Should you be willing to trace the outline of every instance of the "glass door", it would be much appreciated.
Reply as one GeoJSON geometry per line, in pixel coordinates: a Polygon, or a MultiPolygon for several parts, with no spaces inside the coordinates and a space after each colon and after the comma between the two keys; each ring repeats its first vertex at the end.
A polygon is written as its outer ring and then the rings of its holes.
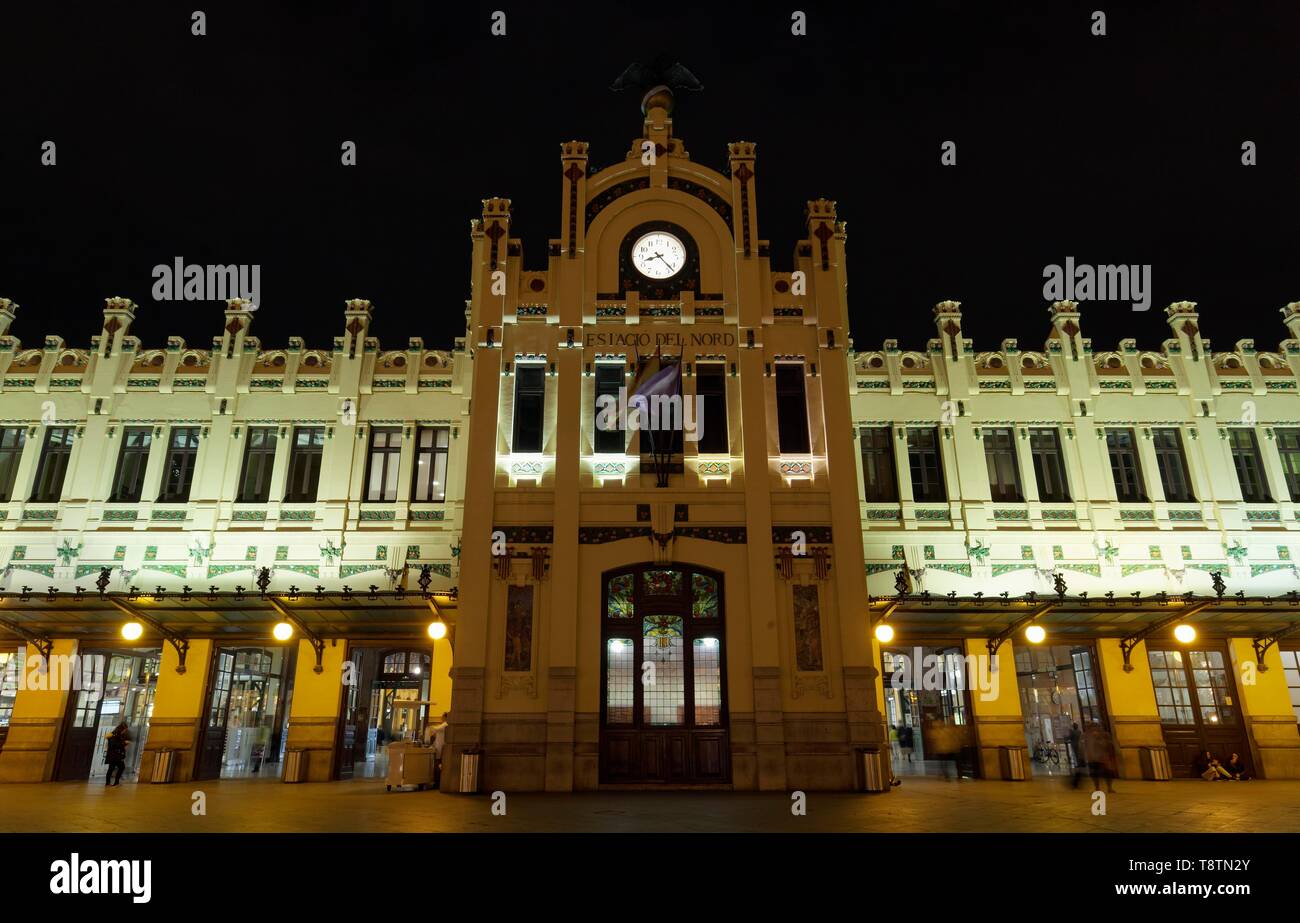
{"type": "Polygon", "coordinates": [[[1148,651],[1154,689],[1164,737],[1173,770],[1176,775],[1191,777],[1196,775],[1194,767],[1199,756],[1208,750],[1214,758],[1226,763],[1234,752],[1238,754],[1250,772],[1254,774],[1235,689],[1225,650],[1220,646],[1205,645],[1196,649],[1155,648],[1148,651]]]}

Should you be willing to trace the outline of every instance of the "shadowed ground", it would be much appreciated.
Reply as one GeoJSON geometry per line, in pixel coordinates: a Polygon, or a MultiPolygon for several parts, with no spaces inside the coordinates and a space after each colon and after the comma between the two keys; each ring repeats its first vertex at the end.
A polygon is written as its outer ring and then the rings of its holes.
{"type": "Polygon", "coordinates": [[[1074,791],[1059,779],[1024,782],[950,782],[913,778],[886,795],[809,792],[806,817],[792,817],[788,793],[610,792],[569,794],[507,793],[506,816],[492,816],[490,796],[445,795],[430,791],[386,792],[382,783],[365,781],[289,785],[273,780],[209,781],[168,785],[128,784],[107,790],[102,784],[66,783],[0,785],[0,832],[15,832],[779,832],[1300,832],[1300,782],[1120,782],[1106,803],[1107,815],[1093,816],[1087,786],[1074,791]],[[205,792],[207,816],[193,816],[191,794],[205,792]]]}

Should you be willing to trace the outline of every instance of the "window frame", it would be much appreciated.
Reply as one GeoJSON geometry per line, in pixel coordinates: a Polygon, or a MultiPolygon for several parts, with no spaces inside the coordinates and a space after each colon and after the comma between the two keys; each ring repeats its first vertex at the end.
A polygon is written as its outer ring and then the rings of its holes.
{"type": "Polygon", "coordinates": [[[274,468],[279,446],[279,427],[270,426],[249,427],[246,432],[244,452],[236,492],[236,503],[266,503],[270,501],[274,468]],[[257,475],[259,481],[264,481],[258,494],[249,494],[248,485],[250,470],[250,463],[255,457],[258,461],[257,475]],[[255,436],[263,437],[270,444],[254,445],[255,436]]]}
{"type": "Polygon", "coordinates": [[[23,426],[0,427],[0,502],[8,502],[16,499],[14,493],[17,486],[17,477],[27,442],[27,428],[23,426]],[[15,434],[13,444],[9,444],[9,434],[15,434]]]}
{"type": "Polygon", "coordinates": [[[543,450],[545,439],[546,370],[544,362],[515,362],[515,386],[513,391],[511,451],[515,454],[540,454],[543,450]],[[524,438],[534,436],[533,428],[525,429],[520,423],[535,419],[535,442],[524,438]]]}
{"type": "Polygon", "coordinates": [[[998,502],[1023,503],[1024,499],[1017,454],[1016,435],[1014,427],[982,427],[981,440],[983,444],[991,500],[998,502]]]}
{"type": "Polygon", "coordinates": [[[626,432],[615,414],[615,429],[602,429],[599,424],[601,414],[600,401],[603,396],[613,397],[617,405],[619,390],[625,387],[626,364],[621,361],[597,361],[594,368],[593,425],[593,436],[592,445],[594,454],[624,454],[626,450],[626,432]]]}
{"type": "Polygon", "coordinates": [[[1151,431],[1153,448],[1156,456],[1157,467],[1166,501],[1176,503],[1197,503],[1193,489],[1189,464],[1179,427],[1153,427],[1151,431]],[[1172,445],[1162,445],[1161,438],[1172,436],[1172,445]],[[1182,483],[1174,483],[1171,491],[1171,483],[1174,479],[1182,483]]]}
{"type": "Polygon", "coordinates": [[[1068,473],[1059,427],[1030,427],[1029,432],[1029,448],[1040,503],[1071,503],[1068,473]],[[1049,473],[1058,480],[1060,485],[1059,492],[1050,490],[1046,482],[1049,473]],[[1042,445],[1042,440],[1051,438],[1051,446],[1042,445]],[[1049,467],[1055,470],[1047,472],[1049,467]]]}
{"type": "Polygon", "coordinates": [[[367,441],[367,461],[363,483],[362,503],[398,503],[400,491],[400,475],[401,455],[405,436],[402,426],[371,426],[367,441]],[[380,480],[376,497],[373,481],[377,463],[379,467],[380,480]],[[383,437],[385,444],[381,446],[376,445],[378,437],[383,437]],[[396,444],[392,441],[396,434],[396,444]]]}
{"type": "Polygon", "coordinates": [[[1228,438],[1229,448],[1243,503],[1266,504],[1273,502],[1259,443],[1255,430],[1248,427],[1228,427],[1228,438]],[[1252,478],[1258,482],[1258,491],[1249,489],[1245,479],[1252,478]],[[1249,444],[1243,446],[1241,437],[1245,437],[1249,444]]]}
{"type": "Polygon", "coordinates": [[[720,361],[697,362],[695,369],[695,391],[699,401],[699,418],[695,421],[698,428],[697,453],[701,455],[726,455],[730,453],[729,422],[727,411],[727,381],[725,364],[720,361]]]}
{"type": "Polygon", "coordinates": [[[46,429],[30,496],[30,502],[43,503],[58,503],[61,497],[69,466],[75,438],[73,426],[51,426],[46,429]],[[58,468],[56,477],[49,477],[50,467],[53,463],[58,468]],[[62,440],[56,447],[54,439],[56,433],[62,434],[62,440]],[[42,490],[42,482],[49,482],[50,489],[42,490]]]}
{"type": "Polygon", "coordinates": [[[947,503],[946,483],[938,427],[907,427],[905,437],[912,483],[913,502],[924,503],[947,503]],[[923,461],[928,456],[932,457],[934,465],[927,467],[923,461]],[[929,438],[930,445],[920,445],[921,436],[929,438]]]}
{"type": "Polygon", "coordinates": [[[1300,428],[1283,427],[1274,429],[1275,439],[1278,450],[1286,488],[1291,500],[1300,503],[1300,428]]]}
{"type": "Polygon", "coordinates": [[[197,466],[197,461],[201,443],[200,428],[196,426],[172,426],[168,432],[162,482],[160,485],[157,503],[183,503],[188,502],[197,466]],[[187,441],[192,438],[193,444],[177,445],[178,436],[187,441]],[[176,461],[181,463],[179,473],[173,469],[176,461]],[[178,478],[182,485],[177,489],[173,484],[178,478]]]}
{"type": "Polygon", "coordinates": [[[109,503],[138,503],[142,498],[145,478],[150,454],[153,448],[153,428],[149,426],[123,427],[120,448],[108,499],[109,503]],[[133,491],[124,491],[124,477],[126,466],[129,460],[138,464],[135,476],[135,482],[133,491]],[[143,435],[144,441],[142,445],[133,446],[129,444],[132,436],[143,435]]]}
{"type": "Polygon", "coordinates": [[[777,421],[778,451],[782,455],[811,455],[812,440],[806,381],[806,367],[804,362],[785,361],[775,363],[774,381],[777,421]]]}
{"type": "Polygon", "coordinates": [[[450,428],[446,426],[419,426],[416,431],[411,486],[411,503],[445,503],[449,470],[450,428]],[[435,478],[438,473],[438,458],[444,459],[441,482],[441,496],[436,498],[418,495],[421,475],[421,462],[427,458],[428,463],[429,483],[430,488],[436,483],[435,478]],[[426,433],[431,434],[430,446],[426,447],[421,444],[426,433]],[[438,446],[439,434],[446,434],[446,445],[438,446]]]}
{"type": "Polygon", "coordinates": [[[864,426],[859,428],[860,453],[862,468],[864,501],[870,503],[898,503],[899,493],[892,428],[888,426],[864,426]]]}
{"type": "Polygon", "coordinates": [[[295,426],[291,435],[290,455],[283,502],[294,503],[315,503],[319,493],[319,484],[323,463],[324,436],[325,426],[311,425],[309,426],[295,426]],[[310,489],[298,490],[295,482],[304,479],[298,469],[302,464],[306,466],[304,486],[310,481],[310,489]],[[299,439],[300,433],[309,437],[306,443],[300,444],[299,439]],[[319,433],[320,442],[315,442],[314,437],[319,433]]]}
{"type": "Polygon", "coordinates": [[[1143,475],[1136,434],[1132,428],[1118,427],[1107,427],[1104,431],[1109,463],[1118,503],[1144,503],[1149,502],[1143,475]],[[1133,483],[1129,483],[1129,472],[1125,470],[1123,464],[1126,457],[1131,459],[1131,474],[1133,483]],[[1118,444],[1121,436],[1127,437],[1129,444],[1125,446],[1118,444]],[[1122,474],[1124,483],[1120,484],[1122,474]]]}

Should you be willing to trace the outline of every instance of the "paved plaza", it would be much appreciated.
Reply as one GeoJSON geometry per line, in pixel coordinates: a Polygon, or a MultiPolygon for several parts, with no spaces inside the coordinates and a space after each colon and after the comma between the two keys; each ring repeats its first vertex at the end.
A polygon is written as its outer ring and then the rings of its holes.
{"type": "Polygon", "coordinates": [[[85,783],[12,784],[0,786],[0,832],[92,833],[97,832],[467,832],[876,832],[1300,832],[1300,782],[1118,782],[1102,816],[1092,814],[1088,787],[1073,790],[1060,778],[1017,783],[910,778],[887,795],[809,792],[806,816],[792,816],[789,794],[682,791],[506,794],[506,815],[493,816],[491,796],[446,795],[430,791],[387,792],[382,783],[369,780],[293,785],[273,780],[234,780],[158,785],[124,783],[112,789],[85,783]],[[194,816],[191,808],[195,791],[206,795],[206,816],[194,816]]]}

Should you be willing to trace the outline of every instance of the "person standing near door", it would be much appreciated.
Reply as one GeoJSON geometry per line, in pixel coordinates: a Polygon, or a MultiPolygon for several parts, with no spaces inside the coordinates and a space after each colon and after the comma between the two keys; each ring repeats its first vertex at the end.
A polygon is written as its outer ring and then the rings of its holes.
{"type": "Polygon", "coordinates": [[[127,747],[131,740],[128,731],[128,724],[124,720],[109,734],[105,755],[105,761],[109,766],[106,778],[105,786],[114,785],[120,785],[121,777],[125,770],[127,747]],[[116,780],[114,775],[116,771],[116,780]]]}

